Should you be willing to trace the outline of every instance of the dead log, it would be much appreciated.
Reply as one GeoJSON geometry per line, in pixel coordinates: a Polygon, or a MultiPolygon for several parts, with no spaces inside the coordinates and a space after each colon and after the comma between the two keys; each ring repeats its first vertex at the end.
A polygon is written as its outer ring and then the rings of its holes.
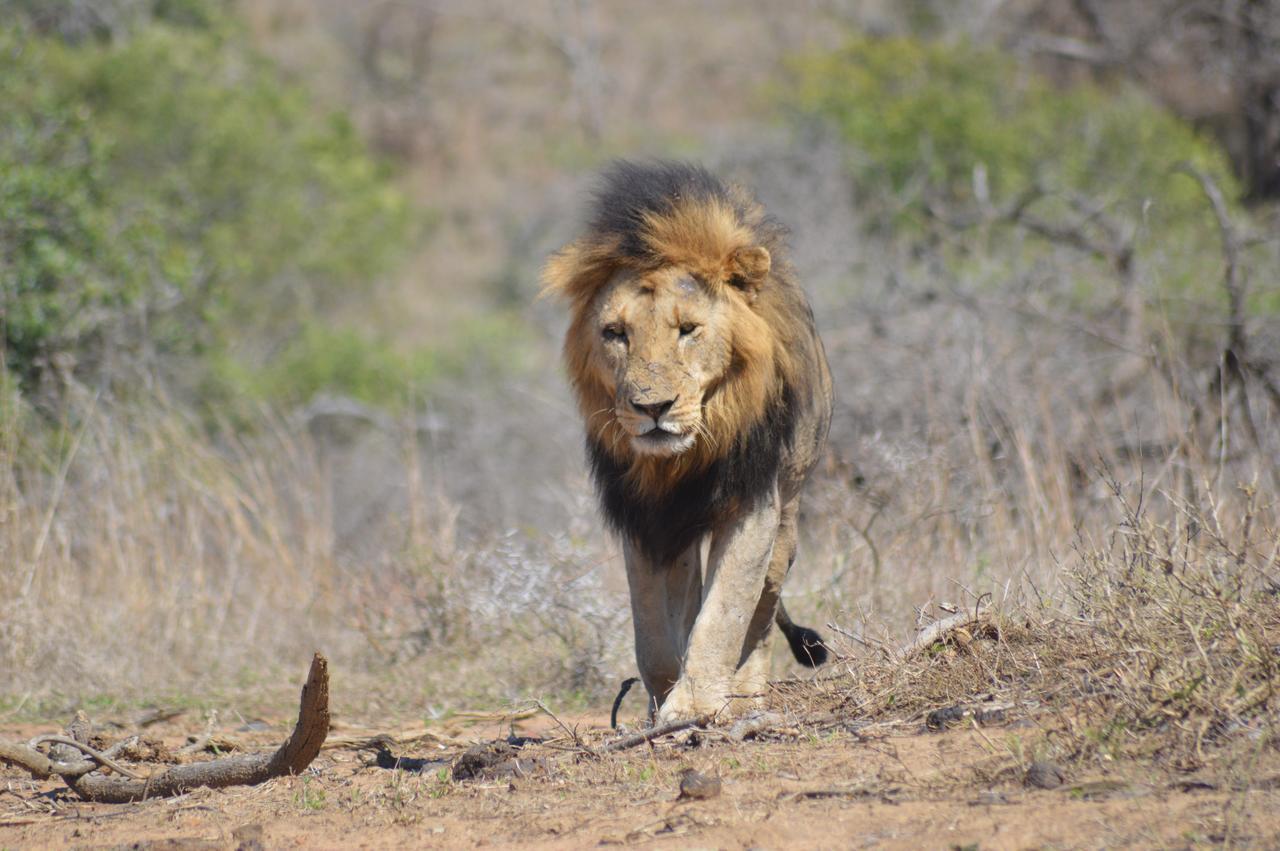
{"type": "Polygon", "coordinates": [[[984,623],[988,620],[987,608],[980,602],[974,609],[960,612],[934,622],[922,630],[910,641],[897,650],[899,660],[906,660],[927,649],[950,634],[973,625],[984,623]]]}
{"type": "Polygon", "coordinates": [[[16,765],[30,773],[34,778],[43,780],[58,772],[58,764],[51,760],[40,752],[19,743],[0,741],[0,762],[16,765]]]}
{"type": "Polygon", "coordinates": [[[84,800],[105,803],[125,803],[157,797],[169,797],[200,787],[219,788],[241,785],[255,785],[277,777],[296,775],[306,769],[321,750],[329,729],[329,689],[327,660],[318,652],[313,658],[307,680],[302,689],[298,721],[288,740],[275,752],[232,756],[204,762],[176,766],[142,779],[132,779],[118,775],[106,775],[96,772],[84,773],[82,763],[70,764],[54,761],[27,745],[0,742],[0,759],[22,767],[38,778],[59,775],[84,800]]]}

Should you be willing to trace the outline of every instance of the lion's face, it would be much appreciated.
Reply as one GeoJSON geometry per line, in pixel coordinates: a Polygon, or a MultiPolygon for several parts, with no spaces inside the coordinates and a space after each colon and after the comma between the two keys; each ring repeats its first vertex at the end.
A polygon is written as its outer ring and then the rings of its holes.
{"type": "Polygon", "coordinates": [[[611,391],[614,417],[619,427],[617,439],[628,441],[634,454],[663,457],[683,454],[708,434],[703,421],[703,405],[730,368],[732,357],[729,307],[686,271],[671,267],[647,273],[619,272],[598,296],[589,326],[595,333],[592,358],[600,383],[611,391]]]}

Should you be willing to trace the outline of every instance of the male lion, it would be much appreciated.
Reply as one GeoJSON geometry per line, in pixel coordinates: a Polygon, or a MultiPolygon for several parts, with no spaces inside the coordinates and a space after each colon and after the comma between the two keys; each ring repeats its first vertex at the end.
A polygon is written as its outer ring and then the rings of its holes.
{"type": "Polygon", "coordinates": [[[768,635],[776,619],[798,660],[813,667],[826,660],[819,634],[791,622],[780,602],[780,588],[796,553],[799,492],[825,441],[832,409],[831,379],[810,307],[782,256],[784,231],[743,189],[727,186],[701,167],[686,164],[618,162],[606,171],[586,234],[551,257],[543,273],[545,291],[565,296],[572,310],[563,353],[585,426],[589,460],[606,519],[622,540],[632,605],[638,666],[659,723],[743,708],[768,685],[768,635]],[[711,538],[705,579],[702,568],[702,542],[711,538]]]}

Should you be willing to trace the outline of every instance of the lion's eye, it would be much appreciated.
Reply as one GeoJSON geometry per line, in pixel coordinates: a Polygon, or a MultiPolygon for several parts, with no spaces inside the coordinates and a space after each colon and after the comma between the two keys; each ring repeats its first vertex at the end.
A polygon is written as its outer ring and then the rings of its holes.
{"type": "Polygon", "coordinates": [[[621,325],[612,324],[605,326],[602,330],[602,336],[607,341],[626,341],[626,331],[621,325]]]}
{"type": "Polygon", "coordinates": [[[680,324],[679,331],[681,337],[687,336],[694,332],[699,327],[697,324],[690,322],[680,324]]]}

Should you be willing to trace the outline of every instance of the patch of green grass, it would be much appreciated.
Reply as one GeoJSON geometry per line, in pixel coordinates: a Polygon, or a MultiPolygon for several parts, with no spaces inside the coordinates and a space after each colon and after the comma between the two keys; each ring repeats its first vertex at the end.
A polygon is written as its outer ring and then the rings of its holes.
{"type": "Polygon", "coordinates": [[[309,776],[303,776],[294,797],[295,804],[304,811],[313,812],[324,810],[327,804],[326,792],[319,782],[309,776]]]}

